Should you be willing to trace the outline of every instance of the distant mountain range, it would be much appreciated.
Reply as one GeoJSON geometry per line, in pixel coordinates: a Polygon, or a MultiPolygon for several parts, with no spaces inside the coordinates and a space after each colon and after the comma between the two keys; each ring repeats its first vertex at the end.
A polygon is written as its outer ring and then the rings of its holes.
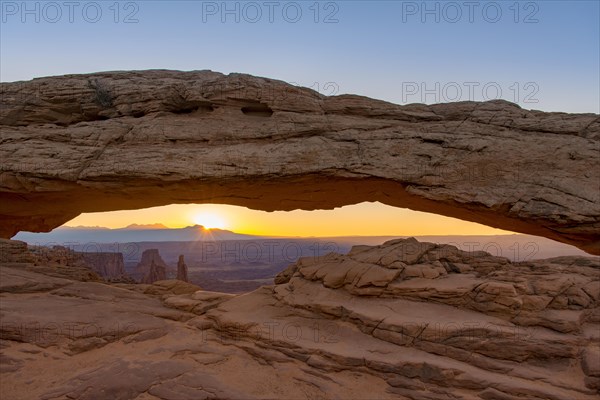
{"type": "MultiPolygon", "coordinates": [[[[180,254],[185,253],[184,249],[188,246],[195,248],[194,243],[199,241],[208,242],[228,241],[232,242],[253,240],[257,243],[272,240],[280,242],[282,246],[288,242],[292,245],[317,241],[331,244],[328,251],[346,252],[354,245],[379,245],[388,240],[409,237],[407,236],[350,236],[328,237],[289,237],[261,236],[236,233],[228,230],[216,229],[207,229],[200,225],[196,225],[182,228],[169,228],[162,224],[157,223],[146,225],[133,224],[124,228],[114,229],[95,226],[59,227],[48,233],[21,232],[12,239],[24,241],[32,245],[40,245],[44,246],[61,245],[79,249],[90,243],[112,244],[117,243],[137,243],[136,248],[143,249],[149,248],[170,249],[173,245],[177,250],[171,255],[176,258],[180,254]]],[[[452,244],[464,251],[484,250],[496,255],[503,256],[516,261],[570,255],[589,255],[572,246],[545,238],[520,234],[508,234],[506,235],[458,235],[414,236],[420,241],[452,244]]],[[[237,248],[232,244],[232,248],[237,248]]]]}
{"type": "Polygon", "coordinates": [[[189,241],[208,241],[243,240],[259,238],[259,236],[248,235],[235,233],[231,231],[218,229],[207,229],[200,225],[196,225],[182,228],[169,228],[161,224],[139,225],[133,224],[124,228],[112,229],[101,227],[87,227],[83,226],[71,227],[59,227],[48,233],[42,233],[20,232],[12,239],[24,241],[30,244],[46,245],[53,243],[59,244],[96,242],[105,243],[154,242],[189,241]]]}

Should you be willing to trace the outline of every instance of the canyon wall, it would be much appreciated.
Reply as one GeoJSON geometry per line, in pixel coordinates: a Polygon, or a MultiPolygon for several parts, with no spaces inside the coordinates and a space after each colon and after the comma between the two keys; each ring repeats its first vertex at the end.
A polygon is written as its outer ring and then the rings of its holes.
{"type": "Polygon", "coordinates": [[[93,270],[101,276],[108,279],[118,279],[126,276],[124,265],[123,254],[121,253],[93,252],[95,253],[80,253],[85,261],[90,267],[93,270]]]}

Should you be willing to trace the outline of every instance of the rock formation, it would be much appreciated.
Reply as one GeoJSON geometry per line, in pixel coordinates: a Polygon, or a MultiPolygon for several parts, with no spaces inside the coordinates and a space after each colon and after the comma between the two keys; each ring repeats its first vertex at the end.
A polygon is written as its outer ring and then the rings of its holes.
{"type": "Polygon", "coordinates": [[[101,276],[107,279],[120,279],[127,276],[124,266],[123,253],[96,252],[85,252],[81,253],[86,263],[97,273],[101,276]]]}
{"type": "Polygon", "coordinates": [[[159,280],[163,280],[167,279],[166,275],[168,267],[160,255],[159,250],[157,249],[149,249],[144,251],[143,251],[141,259],[135,268],[135,273],[133,277],[138,279],[144,283],[151,284],[159,280]]]}
{"type": "Polygon", "coordinates": [[[163,267],[157,265],[153,259],[149,268],[149,272],[145,276],[142,283],[151,284],[158,281],[166,280],[166,269],[163,267]]]}
{"type": "Polygon", "coordinates": [[[188,269],[186,263],[185,265],[184,255],[179,255],[179,257],[177,267],[177,279],[185,282],[189,282],[188,277],[188,269]]]}
{"type": "Polygon", "coordinates": [[[209,71],[185,72],[154,70],[39,78],[32,81],[0,84],[0,156],[3,161],[0,179],[0,236],[7,238],[21,230],[48,231],[84,212],[132,209],[175,203],[224,203],[264,210],[320,209],[371,201],[464,219],[503,229],[543,236],[577,246],[591,253],[600,255],[600,163],[598,152],[600,121],[598,114],[550,113],[526,110],[505,101],[465,102],[432,105],[414,104],[401,106],[354,95],[329,97],[279,81],[238,74],[225,75],[209,71]]]}
{"type": "MultiPolygon", "coordinates": [[[[94,271],[81,254],[63,246],[43,247],[45,246],[28,246],[25,242],[0,239],[0,263],[24,265],[27,270],[32,272],[41,273],[50,276],[83,281],[103,281],[102,277],[94,271]]],[[[32,285],[37,287],[37,283],[32,285]]]]}
{"type": "Polygon", "coordinates": [[[145,294],[161,296],[168,295],[172,295],[191,294],[201,290],[201,288],[193,284],[179,280],[175,279],[171,280],[162,280],[154,282],[153,284],[143,289],[145,294]]]}
{"type": "Polygon", "coordinates": [[[28,251],[28,246],[26,242],[12,240],[0,239],[0,262],[5,263],[31,263],[35,262],[36,258],[32,253],[28,251]]]}
{"type": "Polygon", "coordinates": [[[300,287],[314,287],[313,282],[327,289],[339,289],[352,295],[385,298],[400,298],[431,303],[439,303],[496,316],[521,326],[542,326],[558,332],[581,332],[582,324],[597,317],[589,313],[589,309],[597,312],[600,299],[600,262],[599,258],[564,257],[526,262],[511,263],[507,258],[493,256],[483,251],[468,252],[459,250],[454,246],[420,242],[412,238],[394,240],[379,246],[354,246],[347,256],[333,253],[323,257],[311,257],[303,258],[280,273],[274,281],[279,284],[287,283],[293,298],[297,298],[300,287]],[[556,312],[556,310],[571,310],[571,312],[556,312]]]}
{"type": "MultiPolygon", "coordinates": [[[[355,246],[350,253],[303,258],[277,276],[277,283],[240,296],[202,291],[193,285],[176,280],[162,281],[152,285],[108,284],[47,275],[45,270],[32,271],[27,262],[0,262],[0,382],[0,399],[87,399],[98,398],[133,399],[268,398],[419,399],[511,399],[596,400],[600,391],[600,259],[596,257],[565,257],[516,263],[482,252],[463,252],[451,246],[407,240],[394,240],[379,246],[355,246]]],[[[13,259],[27,260],[16,244],[10,246],[13,259]]]]}

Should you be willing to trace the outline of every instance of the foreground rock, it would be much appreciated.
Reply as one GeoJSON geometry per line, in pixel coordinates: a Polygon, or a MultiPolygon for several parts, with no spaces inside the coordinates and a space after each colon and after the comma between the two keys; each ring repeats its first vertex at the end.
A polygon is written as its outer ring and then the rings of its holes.
{"type": "Polygon", "coordinates": [[[209,71],[184,72],[155,70],[47,77],[27,82],[0,83],[0,156],[3,161],[0,182],[0,237],[9,237],[21,230],[48,231],[84,212],[132,209],[176,203],[225,203],[265,210],[320,209],[370,201],[446,215],[513,231],[543,236],[574,245],[594,254],[600,254],[600,162],[597,151],[600,138],[600,120],[597,114],[546,113],[526,110],[505,101],[448,103],[428,106],[420,104],[401,106],[354,95],[329,97],[279,81],[238,74],[224,75],[209,71]]]}
{"type": "Polygon", "coordinates": [[[451,246],[420,243],[408,238],[373,247],[357,246],[348,255],[332,254],[319,258],[304,258],[277,276],[278,284],[239,296],[203,291],[182,281],[163,281],[150,285],[107,284],[60,278],[26,270],[28,264],[15,262],[0,264],[0,397],[4,399],[185,399],[207,398],[382,399],[597,399],[600,388],[600,367],[597,357],[600,351],[600,262],[597,258],[567,257],[516,264],[483,252],[465,253],[451,246]]]}

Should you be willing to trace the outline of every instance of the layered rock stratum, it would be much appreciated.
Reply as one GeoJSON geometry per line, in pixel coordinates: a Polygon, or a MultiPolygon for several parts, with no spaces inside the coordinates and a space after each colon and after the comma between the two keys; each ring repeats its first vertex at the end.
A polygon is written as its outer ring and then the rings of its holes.
{"type": "Polygon", "coordinates": [[[600,254],[600,161],[598,155],[600,139],[599,115],[532,111],[504,101],[398,105],[354,95],[327,96],[275,80],[240,74],[225,75],[210,71],[185,72],[154,70],[46,77],[30,81],[0,84],[0,155],[2,159],[0,181],[0,236],[7,238],[22,230],[47,231],[85,212],[133,209],[176,203],[226,203],[264,210],[322,209],[370,201],[455,217],[499,228],[546,237],[574,245],[593,254],[600,254]]]}
{"type": "Polygon", "coordinates": [[[598,399],[600,391],[600,260],[596,257],[564,257],[515,263],[485,252],[462,252],[455,247],[407,239],[391,241],[379,246],[356,246],[348,253],[302,258],[276,276],[276,284],[242,295],[208,292],[183,281],[159,281],[151,285],[117,284],[81,280],[82,275],[50,275],[54,267],[38,268],[30,261],[35,257],[23,242],[5,241],[0,273],[0,398],[5,399],[200,399],[209,398],[256,399],[290,398],[297,399],[478,399],[519,400],[523,399],[584,400],[598,399]]]}

